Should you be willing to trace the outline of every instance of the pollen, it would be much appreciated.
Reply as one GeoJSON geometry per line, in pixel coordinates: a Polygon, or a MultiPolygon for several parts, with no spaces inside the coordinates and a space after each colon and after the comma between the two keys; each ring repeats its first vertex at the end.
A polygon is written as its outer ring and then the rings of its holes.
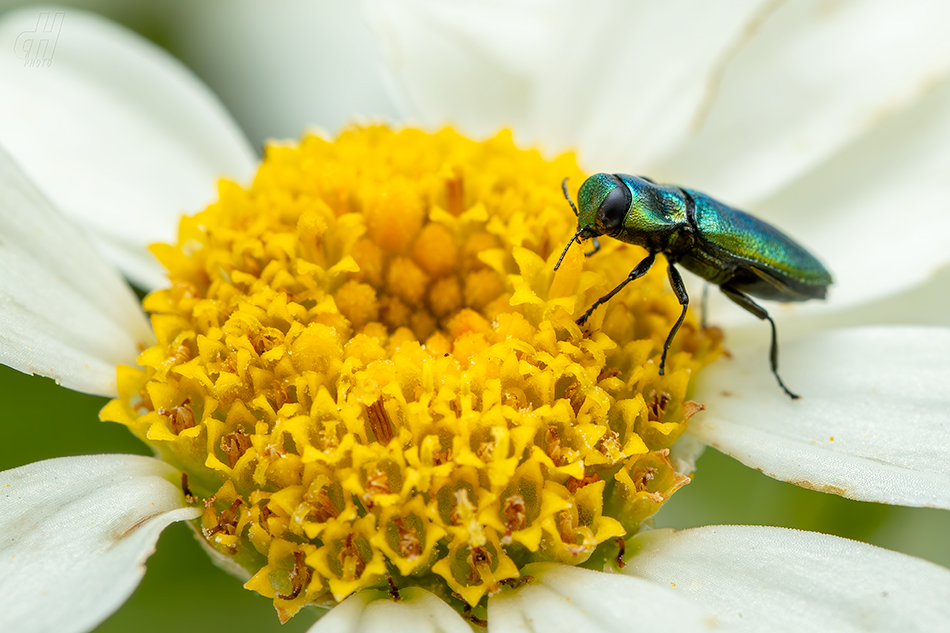
{"type": "Polygon", "coordinates": [[[311,136],[292,146],[271,145],[250,187],[222,181],[218,201],[180,223],[177,245],[155,245],[152,250],[169,271],[170,285],[144,298],[158,342],[139,356],[137,368],[119,367],[119,398],[106,405],[101,418],[121,422],[187,475],[189,499],[204,510],[195,529],[217,555],[248,572],[247,587],[272,599],[282,622],[308,604],[332,606],[357,590],[425,586],[461,612],[483,618],[487,597],[520,576],[524,564],[544,560],[603,569],[640,525],[689,479],[673,469],[668,450],[702,406],[687,399],[693,375],[721,352],[718,330],[702,330],[690,313],[670,351],[664,377],[658,371],[663,342],[680,309],[659,266],[597,311],[583,329],[574,322],[586,307],[625,277],[645,255],[639,248],[611,241],[590,259],[574,247],[556,273],[553,267],[577,223],[561,191],[561,181],[583,182],[573,154],[548,159],[515,146],[508,131],[480,143],[447,129],[436,133],[374,126],[347,129],[336,140],[311,136]]]}

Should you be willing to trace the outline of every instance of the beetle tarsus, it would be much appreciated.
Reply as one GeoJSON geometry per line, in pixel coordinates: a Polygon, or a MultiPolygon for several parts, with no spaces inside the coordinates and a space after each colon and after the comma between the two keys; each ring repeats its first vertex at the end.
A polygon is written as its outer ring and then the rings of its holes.
{"type": "Polygon", "coordinates": [[[669,333],[664,345],[660,366],[659,375],[665,375],[665,366],[667,355],[673,339],[678,331],[684,320],[688,309],[689,299],[685,286],[678,271],[672,263],[668,261],[668,274],[672,288],[682,308],[681,314],[669,333]]]}
{"type": "Polygon", "coordinates": [[[708,300],[709,282],[703,284],[703,292],[701,302],[701,329],[705,330],[708,329],[707,319],[708,309],[708,300]]]}
{"type": "Polygon", "coordinates": [[[801,397],[788,389],[780,377],[777,370],[778,364],[778,353],[777,332],[775,324],[771,317],[766,314],[766,318],[769,322],[771,326],[771,333],[772,335],[770,353],[770,363],[772,372],[781,388],[792,400],[799,400],[801,397]]]}
{"type": "Polygon", "coordinates": [[[767,311],[742,292],[725,284],[721,286],[722,292],[735,303],[761,320],[767,320],[771,327],[771,335],[770,362],[771,370],[781,388],[791,399],[797,400],[801,397],[790,391],[785,385],[779,375],[778,370],[778,353],[777,330],[774,321],[769,315],[767,311]]]}
{"type": "Polygon", "coordinates": [[[585,252],[585,257],[589,257],[595,254],[599,251],[601,247],[598,238],[594,237],[592,241],[593,241],[593,248],[591,251],[585,252]]]}
{"type": "Polygon", "coordinates": [[[596,308],[610,300],[614,296],[629,283],[641,277],[646,274],[654,263],[655,257],[655,253],[651,253],[640,262],[634,270],[630,272],[627,278],[607,294],[598,299],[577,321],[578,325],[582,325],[589,318],[596,308]]]}

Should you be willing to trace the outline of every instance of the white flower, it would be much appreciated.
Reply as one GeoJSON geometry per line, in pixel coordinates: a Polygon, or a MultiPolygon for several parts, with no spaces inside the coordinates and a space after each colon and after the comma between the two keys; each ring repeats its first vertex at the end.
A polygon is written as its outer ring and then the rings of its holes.
{"type": "MultiPolygon", "coordinates": [[[[949,331],[944,327],[876,326],[824,331],[829,326],[922,322],[946,325],[947,274],[931,275],[947,263],[950,214],[940,207],[948,191],[949,81],[944,5],[891,10],[884,3],[864,2],[825,8],[732,3],[728,8],[606,3],[592,7],[523,5],[514,15],[506,2],[486,8],[421,2],[370,7],[391,55],[393,72],[422,123],[451,121],[476,134],[510,123],[521,138],[555,148],[577,144],[587,168],[646,173],[709,191],[775,222],[823,255],[837,280],[830,303],[778,315],[784,377],[805,399],[789,403],[765,369],[767,338],[764,328],[729,327],[731,358],[709,368],[697,397],[710,407],[692,426],[692,436],[780,479],[869,501],[950,509],[949,331]],[[874,37],[886,23],[887,45],[874,37]]],[[[72,11],[45,75],[23,73],[17,59],[0,57],[0,144],[15,160],[0,154],[0,341],[0,361],[22,371],[50,376],[68,388],[114,396],[116,364],[130,364],[152,334],[132,293],[98,251],[144,286],[162,283],[143,245],[172,238],[177,215],[209,201],[216,176],[245,177],[253,170],[253,153],[213,97],[170,57],[94,17],[72,11]],[[81,230],[59,219],[57,208],[80,222],[81,230]]],[[[715,625],[736,630],[937,630],[950,619],[950,572],[938,566],[860,543],[823,535],[761,527],[708,527],[643,533],[630,542],[638,550],[621,576],[541,564],[530,572],[538,580],[489,600],[490,630],[627,630],[636,622],[651,630],[706,630],[715,625]]],[[[163,526],[196,517],[178,491],[177,472],[155,459],[112,455],[53,459],[0,473],[0,629],[88,631],[132,593],[163,526]]],[[[354,595],[321,620],[314,630],[470,630],[453,610],[419,589],[395,603],[370,591],[354,595]]],[[[36,22],[33,10],[0,21],[0,41],[12,40],[36,22]]]]}

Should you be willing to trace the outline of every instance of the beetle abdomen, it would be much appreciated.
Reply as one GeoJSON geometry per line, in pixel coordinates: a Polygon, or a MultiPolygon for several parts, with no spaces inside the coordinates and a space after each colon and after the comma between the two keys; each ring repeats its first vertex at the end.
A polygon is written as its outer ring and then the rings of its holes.
{"type": "Polygon", "coordinates": [[[692,266],[705,267],[702,262],[707,259],[724,271],[730,271],[734,286],[761,298],[783,301],[792,301],[825,297],[827,286],[832,283],[831,275],[814,256],[792,239],[770,224],[694,190],[683,190],[693,199],[695,226],[698,230],[697,248],[703,252],[695,254],[695,262],[683,261],[684,266],[715,283],[724,283],[721,279],[710,279],[692,266]]]}

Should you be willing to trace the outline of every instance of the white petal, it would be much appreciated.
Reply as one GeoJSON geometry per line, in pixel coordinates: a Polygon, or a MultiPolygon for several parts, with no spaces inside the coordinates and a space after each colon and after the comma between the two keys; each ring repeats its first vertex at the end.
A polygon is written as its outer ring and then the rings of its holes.
{"type": "Polygon", "coordinates": [[[903,291],[868,303],[852,306],[839,311],[831,311],[826,314],[812,314],[806,319],[790,322],[791,332],[803,327],[811,329],[829,329],[854,325],[889,324],[950,326],[950,311],[947,299],[950,295],[950,265],[923,283],[903,291]]]}
{"type": "Polygon", "coordinates": [[[491,134],[501,126],[513,126],[519,139],[544,143],[548,150],[579,146],[587,167],[636,172],[652,158],[671,149],[688,133],[689,125],[705,99],[710,75],[768,3],[755,0],[714,5],[678,0],[671,2],[513,2],[447,3],[419,0],[409,3],[370,2],[367,15],[376,30],[390,69],[412,106],[410,114],[429,124],[456,123],[473,135],[491,134]]]}
{"type": "Polygon", "coordinates": [[[309,629],[310,633],[400,633],[408,631],[415,633],[471,633],[472,629],[459,615],[456,611],[434,595],[420,588],[413,588],[400,590],[401,601],[393,602],[386,593],[375,591],[363,591],[351,596],[333,608],[309,629]]]}
{"type": "Polygon", "coordinates": [[[24,633],[54,631],[62,633],[89,631],[118,608],[134,590],[146,570],[144,562],[153,551],[161,531],[172,522],[197,518],[201,511],[184,506],[182,491],[170,481],[181,475],[170,466],[152,458],[128,455],[100,455],[51,459],[0,473],[0,630],[24,633]]]}
{"type": "Polygon", "coordinates": [[[657,176],[670,177],[741,204],[760,199],[793,180],[878,124],[886,113],[907,106],[932,88],[935,79],[946,75],[950,67],[950,44],[945,27],[950,19],[950,6],[938,0],[913,0],[896,5],[888,0],[862,0],[838,3],[834,8],[819,0],[783,4],[754,29],[722,70],[722,79],[715,84],[709,109],[695,135],[655,167],[657,176]]]}
{"type": "Polygon", "coordinates": [[[670,450],[669,458],[675,470],[679,473],[686,475],[693,473],[696,469],[696,462],[701,456],[706,448],[705,444],[689,434],[684,434],[675,443],[670,450]]]}
{"type": "MultiPolygon", "coordinates": [[[[811,249],[827,264],[835,279],[828,302],[836,309],[860,304],[922,284],[950,264],[950,250],[945,241],[950,232],[950,214],[941,209],[938,202],[950,197],[950,78],[928,86],[929,90],[911,106],[884,120],[873,131],[800,180],[758,207],[764,218],[780,218],[780,226],[811,249]]],[[[824,312],[828,309],[818,303],[807,306],[813,311],[824,312]]]]}
{"type": "Polygon", "coordinates": [[[181,3],[175,6],[175,52],[209,82],[209,86],[227,103],[256,147],[272,138],[298,138],[307,127],[315,126],[334,131],[351,122],[355,116],[396,118],[396,111],[383,83],[380,54],[369,29],[360,16],[359,4],[350,0],[285,0],[279,3],[262,4],[256,0],[227,0],[223,2],[197,2],[181,3]]]}
{"type": "Polygon", "coordinates": [[[0,324],[0,362],[23,372],[51,377],[61,384],[74,390],[110,396],[116,395],[116,367],[120,364],[133,365],[142,345],[152,340],[150,328],[135,296],[114,269],[103,261],[81,231],[61,216],[0,148],[0,271],[0,324]]]}
{"type": "MultiPolygon", "coordinates": [[[[910,106],[878,122],[872,131],[769,199],[747,210],[773,223],[809,249],[827,266],[834,278],[827,302],[818,301],[767,308],[778,321],[803,321],[802,326],[813,329],[820,323],[843,325],[888,320],[947,323],[950,316],[945,297],[950,271],[950,249],[946,244],[950,229],[950,214],[941,209],[938,201],[950,198],[950,78],[934,84],[910,106]],[[917,299],[922,304],[923,314],[907,314],[917,299]],[[936,284],[932,291],[922,286],[936,284]]],[[[710,323],[743,326],[752,322],[749,315],[715,291],[710,296],[710,323]]]]}
{"type": "Polygon", "coordinates": [[[950,571],[933,563],[847,539],[803,531],[755,526],[710,526],[681,531],[659,530],[644,532],[634,538],[632,545],[642,547],[628,562],[624,572],[672,587],[678,592],[716,614],[718,623],[730,630],[766,633],[782,631],[795,632],[930,632],[945,629],[950,619],[950,571]]]}
{"type": "Polygon", "coordinates": [[[219,102],[183,65],[153,44],[99,17],[72,9],[66,12],[34,7],[8,13],[0,23],[0,42],[15,42],[17,55],[0,55],[0,139],[28,174],[66,215],[84,220],[102,239],[137,246],[141,263],[134,272],[138,282],[151,285],[162,280],[162,270],[144,248],[149,242],[174,240],[180,214],[199,210],[216,197],[216,179],[224,176],[244,180],[251,174],[256,160],[250,147],[219,102]],[[44,36],[54,48],[40,49],[44,36]],[[33,58],[22,58],[26,51],[32,52],[33,58]],[[41,67],[27,67],[33,61],[41,67]],[[26,44],[32,37],[33,49],[26,44]]]}
{"type": "Polygon", "coordinates": [[[588,631],[627,633],[668,631],[674,633],[697,631],[712,631],[711,618],[699,606],[665,586],[630,576],[595,571],[551,563],[541,563],[525,567],[523,575],[533,577],[532,581],[516,589],[505,590],[489,599],[488,613],[489,631],[493,633],[570,633],[588,631]]]}
{"type": "Polygon", "coordinates": [[[719,360],[700,374],[695,398],[709,407],[690,420],[689,434],[767,475],[797,485],[860,500],[900,505],[950,508],[950,352],[950,328],[874,327],[831,332],[785,344],[780,348],[779,371],[788,386],[803,397],[792,402],[778,387],[768,365],[767,339],[760,346],[732,349],[732,358],[719,360]]]}

